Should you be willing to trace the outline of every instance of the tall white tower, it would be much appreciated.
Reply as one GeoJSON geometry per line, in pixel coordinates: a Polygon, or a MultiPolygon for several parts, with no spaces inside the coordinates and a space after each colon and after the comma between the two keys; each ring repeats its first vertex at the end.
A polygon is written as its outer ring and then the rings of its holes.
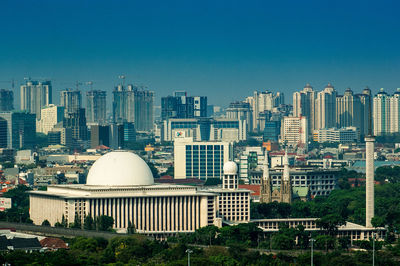
{"type": "Polygon", "coordinates": [[[366,227],[372,227],[371,220],[374,216],[374,147],[375,137],[371,135],[370,135],[365,138],[366,146],[366,227]]]}
{"type": "MultiPolygon", "coordinates": [[[[375,169],[374,164],[374,148],[375,138],[372,133],[372,118],[370,115],[368,123],[368,134],[365,138],[366,146],[366,227],[368,228],[372,227],[371,220],[374,216],[374,173],[375,169]]],[[[371,104],[369,104],[369,110],[371,110],[371,104]]]]}

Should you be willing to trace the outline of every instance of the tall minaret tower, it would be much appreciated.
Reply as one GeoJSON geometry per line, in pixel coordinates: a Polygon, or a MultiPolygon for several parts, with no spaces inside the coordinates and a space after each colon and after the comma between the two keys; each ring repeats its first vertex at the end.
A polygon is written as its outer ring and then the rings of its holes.
{"type": "Polygon", "coordinates": [[[269,152],[265,151],[265,157],[263,165],[263,177],[261,181],[261,195],[260,202],[263,203],[268,203],[272,201],[272,186],[270,177],[269,172],[268,157],[268,153],[269,152]]]}
{"type": "Polygon", "coordinates": [[[369,114],[370,116],[368,122],[368,134],[365,138],[366,146],[366,227],[370,228],[372,227],[371,220],[374,216],[374,173],[375,169],[374,164],[374,148],[375,138],[372,132],[372,123],[371,104],[371,100],[370,98],[369,107],[369,114]]]}
{"type": "Polygon", "coordinates": [[[284,165],[283,174],[281,182],[281,192],[280,190],[281,198],[281,202],[285,202],[290,204],[292,201],[292,190],[290,177],[289,168],[289,163],[288,158],[287,151],[285,151],[284,162],[283,160],[284,165]]]}

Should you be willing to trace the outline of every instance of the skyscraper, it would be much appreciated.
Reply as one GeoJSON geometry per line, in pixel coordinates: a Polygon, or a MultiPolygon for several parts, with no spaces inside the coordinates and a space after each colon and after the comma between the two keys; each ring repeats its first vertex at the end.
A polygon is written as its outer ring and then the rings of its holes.
{"type": "Polygon", "coordinates": [[[0,111],[10,111],[14,109],[13,104],[14,97],[13,96],[13,91],[9,90],[1,89],[0,92],[0,111]]]}
{"type": "Polygon", "coordinates": [[[331,84],[328,84],[323,91],[317,93],[317,97],[315,101],[315,119],[316,117],[315,125],[315,129],[331,128],[336,126],[336,116],[335,118],[336,110],[336,98],[337,94],[336,91],[331,84]]]}
{"type": "Polygon", "coordinates": [[[86,111],[86,115],[87,123],[90,124],[96,123],[99,124],[105,124],[106,122],[106,91],[96,90],[91,90],[86,93],[87,102],[86,111]]]}
{"type": "Polygon", "coordinates": [[[377,136],[388,134],[399,133],[400,131],[400,88],[391,96],[386,93],[382,88],[379,93],[374,97],[373,102],[373,113],[374,135],[377,136]]]}
{"type": "Polygon", "coordinates": [[[312,134],[312,133],[315,128],[315,105],[316,93],[310,85],[311,84],[306,84],[303,90],[299,92],[295,92],[293,95],[293,117],[307,117],[307,126],[308,134],[312,134]]]}
{"type": "MultiPolygon", "coordinates": [[[[0,112],[0,118],[4,126],[4,119],[7,123],[7,148],[12,148],[16,149],[28,146],[34,145],[35,138],[36,126],[35,115],[30,113],[22,112],[12,112],[0,112]]],[[[4,140],[0,141],[0,142],[4,143],[4,140]]]]}
{"type": "Polygon", "coordinates": [[[357,95],[360,99],[362,112],[361,115],[361,119],[360,132],[361,136],[367,136],[368,134],[368,127],[369,121],[372,116],[372,104],[373,106],[372,99],[372,95],[371,91],[368,87],[363,90],[361,94],[357,94],[357,95]]]}
{"type": "Polygon", "coordinates": [[[361,128],[362,118],[361,114],[363,114],[361,101],[359,97],[353,94],[353,91],[349,88],[347,88],[343,96],[337,96],[336,101],[336,123],[338,128],[355,126],[359,129],[361,128]]]}
{"type": "Polygon", "coordinates": [[[29,79],[25,84],[20,86],[21,92],[21,110],[24,111],[35,114],[37,119],[40,119],[41,113],[41,109],[46,106],[52,103],[52,88],[51,81],[33,81],[29,79]]]}
{"type": "Polygon", "coordinates": [[[133,122],[135,124],[136,130],[141,131],[151,131],[153,128],[154,119],[153,116],[153,110],[154,94],[152,91],[144,90],[140,90],[132,85],[125,86],[119,85],[114,89],[113,94],[113,121],[117,123],[129,122],[133,122]]]}
{"type": "Polygon", "coordinates": [[[307,125],[308,125],[306,117],[300,116],[302,117],[284,117],[283,122],[281,128],[281,140],[283,144],[288,146],[295,147],[306,147],[308,143],[308,129],[307,125]]]}
{"type": "Polygon", "coordinates": [[[77,112],[81,107],[82,106],[81,102],[81,93],[79,90],[67,89],[66,90],[60,92],[60,105],[64,107],[65,109],[65,114],[70,113],[77,112]]]}

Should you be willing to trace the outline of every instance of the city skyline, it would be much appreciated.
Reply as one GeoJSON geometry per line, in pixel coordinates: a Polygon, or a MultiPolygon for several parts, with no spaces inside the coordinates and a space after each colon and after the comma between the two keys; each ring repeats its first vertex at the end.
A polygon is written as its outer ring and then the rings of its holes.
{"type": "MultiPolygon", "coordinates": [[[[56,94],[67,87],[74,87],[74,81],[93,81],[93,89],[106,90],[109,96],[113,88],[118,82],[118,75],[125,74],[130,81],[142,84],[155,91],[157,99],[176,90],[186,90],[192,95],[208,95],[210,103],[223,106],[254,91],[265,88],[284,92],[287,96],[309,83],[319,91],[329,82],[341,93],[348,87],[358,91],[369,85],[374,94],[382,87],[390,92],[399,87],[397,76],[400,54],[396,46],[399,39],[400,22],[396,12],[400,4],[393,1],[383,1],[376,3],[337,1],[329,4],[316,1],[302,1],[298,3],[253,2],[243,7],[239,2],[204,2],[196,4],[177,1],[167,4],[157,4],[125,1],[111,2],[98,0],[95,4],[89,1],[59,1],[55,2],[41,1],[18,3],[6,1],[0,5],[2,29],[0,48],[7,52],[0,55],[0,81],[16,80],[18,88],[24,77],[50,78],[56,94]],[[33,18],[31,14],[43,14],[33,18]]],[[[10,88],[12,84],[1,82],[1,88],[10,88]]],[[[285,102],[291,102],[288,96],[285,102]]]]}

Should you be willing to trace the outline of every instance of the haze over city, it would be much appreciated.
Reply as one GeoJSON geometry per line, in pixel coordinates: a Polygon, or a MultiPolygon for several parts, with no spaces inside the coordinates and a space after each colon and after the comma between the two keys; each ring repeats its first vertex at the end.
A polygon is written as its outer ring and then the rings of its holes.
{"type": "MultiPolygon", "coordinates": [[[[94,81],[93,88],[110,91],[118,82],[118,75],[125,74],[129,81],[144,85],[155,92],[157,98],[176,90],[186,90],[193,95],[208,95],[210,104],[226,105],[235,99],[242,98],[255,90],[270,89],[284,92],[288,96],[308,83],[320,91],[330,81],[340,93],[348,87],[358,91],[368,85],[374,93],[382,86],[391,92],[398,87],[400,26],[398,1],[271,1],[203,1],[198,2],[186,1],[150,2],[134,1],[92,1],[1,1],[0,6],[0,70],[0,81],[15,79],[17,88],[22,82],[24,77],[51,79],[56,92],[74,85],[75,81],[94,81]]],[[[1,82],[1,88],[10,88],[10,84],[1,82]]],[[[291,98],[286,96],[286,102],[291,103],[291,98]]]]}

